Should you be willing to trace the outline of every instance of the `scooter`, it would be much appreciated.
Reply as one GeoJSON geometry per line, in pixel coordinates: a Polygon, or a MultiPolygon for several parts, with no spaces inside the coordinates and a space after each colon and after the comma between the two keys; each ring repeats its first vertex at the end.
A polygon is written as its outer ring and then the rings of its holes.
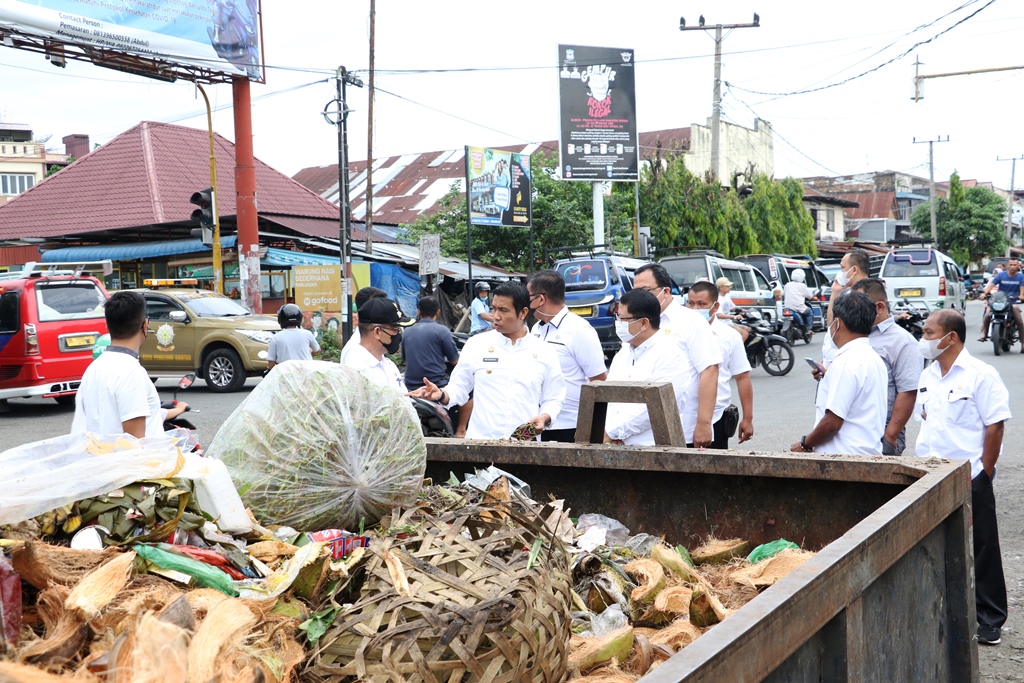
{"type": "MultiPolygon", "coordinates": [[[[202,455],[202,450],[196,434],[197,427],[183,415],[187,412],[200,412],[187,405],[185,412],[169,420],[164,420],[163,427],[165,432],[177,430],[187,430],[189,437],[186,446],[188,451],[202,455]]],[[[178,392],[191,387],[195,380],[195,375],[190,373],[181,378],[174,392],[172,400],[161,403],[161,409],[170,410],[176,407],[178,403],[177,396],[178,392]]]]}
{"type": "MultiPolygon", "coordinates": [[[[813,336],[813,331],[805,326],[803,316],[792,309],[787,308],[783,310],[784,325],[781,336],[785,337],[787,341],[790,345],[794,345],[798,340],[803,340],[805,344],[809,344],[813,336]],[[787,319],[789,324],[785,325],[787,319]]],[[[807,305],[810,306],[811,301],[807,299],[807,305]]]]}
{"type": "Polygon", "coordinates": [[[916,340],[920,340],[923,335],[923,326],[924,322],[927,317],[927,313],[922,311],[905,299],[902,302],[893,307],[892,312],[898,325],[910,333],[916,340]]]}
{"type": "Polygon", "coordinates": [[[752,367],[760,365],[770,374],[774,376],[782,376],[788,374],[793,367],[795,356],[792,347],[783,336],[775,333],[773,325],[764,319],[758,310],[745,310],[742,315],[741,324],[748,328],[750,332],[745,345],[748,361],[752,367]]]}
{"type": "MultiPolygon", "coordinates": [[[[455,433],[455,423],[452,415],[446,407],[436,402],[421,398],[409,397],[420,420],[422,433],[426,437],[453,438],[455,433]]],[[[457,420],[457,411],[453,410],[455,416],[457,420]]]]}
{"type": "Polygon", "coordinates": [[[1017,326],[1012,311],[1013,301],[1008,298],[1005,292],[996,291],[991,294],[989,306],[991,310],[991,320],[989,328],[989,336],[993,344],[994,355],[999,356],[1003,352],[1009,353],[1012,346],[1020,340],[1020,331],[1017,326]]]}

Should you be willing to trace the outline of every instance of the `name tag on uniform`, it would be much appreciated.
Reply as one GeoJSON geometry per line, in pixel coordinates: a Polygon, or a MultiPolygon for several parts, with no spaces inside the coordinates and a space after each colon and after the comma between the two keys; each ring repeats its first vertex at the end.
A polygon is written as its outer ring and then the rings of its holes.
{"type": "Polygon", "coordinates": [[[495,357],[489,358],[485,357],[484,359],[483,357],[483,362],[499,362],[499,358],[495,357]]]}

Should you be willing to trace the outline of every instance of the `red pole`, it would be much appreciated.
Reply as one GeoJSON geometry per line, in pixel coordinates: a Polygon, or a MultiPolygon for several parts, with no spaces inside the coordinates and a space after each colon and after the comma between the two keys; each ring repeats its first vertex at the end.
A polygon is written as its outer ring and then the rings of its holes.
{"type": "Polygon", "coordinates": [[[248,78],[235,76],[232,80],[235,136],[235,155],[236,212],[238,237],[239,275],[243,303],[253,313],[262,313],[259,248],[258,219],[256,205],[256,179],[252,141],[250,86],[248,78]]]}

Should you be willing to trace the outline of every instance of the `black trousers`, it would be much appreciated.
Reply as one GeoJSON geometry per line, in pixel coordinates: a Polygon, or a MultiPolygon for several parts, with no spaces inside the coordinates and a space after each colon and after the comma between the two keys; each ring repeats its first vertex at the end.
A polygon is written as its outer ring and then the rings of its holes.
{"type": "MultiPolygon", "coordinates": [[[[713,424],[713,439],[709,447],[715,449],[728,449],[729,437],[724,426],[725,418],[724,414],[719,420],[713,424]]],[[[687,448],[694,448],[694,443],[688,443],[687,448]]]]}
{"type": "Polygon", "coordinates": [[[973,545],[975,568],[977,621],[981,624],[1000,628],[1007,620],[1007,596],[999,544],[995,501],[992,482],[988,475],[984,471],[972,480],[973,545]]]}
{"type": "Polygon", "coordinates": [[[576,430],[574,427],[570,429],[559,429],[555,430],[549,429],[544,430],[541,434],[541,441],[546,442],[555,442],[574,443],[576,430]]]}

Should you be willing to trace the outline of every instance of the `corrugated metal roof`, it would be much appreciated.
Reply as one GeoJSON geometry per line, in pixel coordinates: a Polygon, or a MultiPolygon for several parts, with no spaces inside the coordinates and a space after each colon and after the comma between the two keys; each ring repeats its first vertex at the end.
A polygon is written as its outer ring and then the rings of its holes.
{"type": "Polygon", "coordinates": [[[857,202],[859,206],[846,209],[844,213],[848,218],[855,219],[890,218],[896,218],[895,212],[896,208],[896,192],[864,192],[862,193],[837,193],[829,196],[853,202],[857,202]]]}
{"type": "MultiPolygon", "coordinates": [[[[100,261],[106,259],[114,261],[135,260],[181,254],[195,253],[210,251],[210,247],[203,245],[200,238],[176,240],[119,245],[114,244],[71,247],[48,250],[42,254],[41,262],[50,263],[100,261]]],[[[236,245],[237,236],[231,235],[221,237],[221,248],[231,248],[236,245]]]]}

